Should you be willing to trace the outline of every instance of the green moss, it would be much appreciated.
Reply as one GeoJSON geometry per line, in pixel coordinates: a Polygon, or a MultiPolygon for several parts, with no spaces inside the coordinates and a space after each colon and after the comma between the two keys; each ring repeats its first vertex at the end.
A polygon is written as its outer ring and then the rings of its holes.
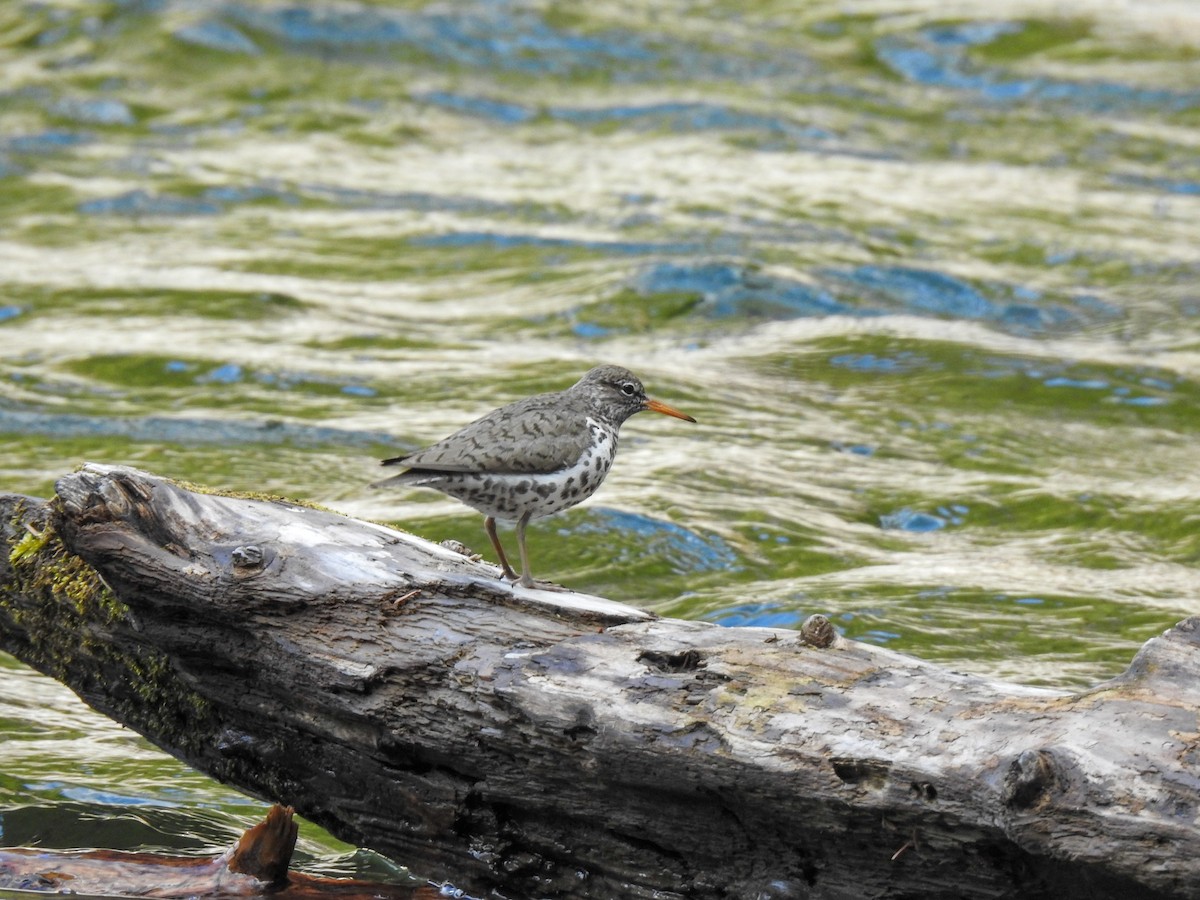
{"type": "Polygon", "coordinates": [[[301,500],[260,491],[245,491],[217,488],[186,481],[172,481],[172,483],[183,489],[193,493],[247,500],[287,504],[316,510],[344,517],[345,514],[308,500],[301,500]]]}
{"type": "Polygon", "coordinates": [[[28,530],[26,535],[14,548],[8,559],[15,572],[26,575],[23,586],[25,590],[45,595],[54,604],[70,606],[80,617],[100,612],[104,621],[110,622],[123,613],[115,597],[91,567],[78,557],[68,552],[50,524],[41,531],[28,530]]]}
{"type": "MultiPolygon", "coordinates": [[[[53,609],[60,613],[73,613],[78,620],[69,618],[62,624],[82,626],[83,620],[90,619],[109,625],[127,616],[127,609],[89,564],[67,550],[51,524],[47,524],[41,531],[30,529],[10,552],[9,562],[19,583],[19,592],[39,599],[38,610],[53,609]]],[[[24,609],[25,619],[29,623],[31,610],[24,609]]]]}
{"type": "Polygon", "coordinates": [[[6,616],[15,626],[5,645],[26,663],[74,688],[86,698],[95,695],[114,718],[187,753],[198,751],[198,742],[207,729],[197,721],[211,709],[208,700],[185,685],[176,675],[168,657],[143,645],[116,639],[115,633],[129,628],[130,610],[92,566],[68,550],[51,522],[38,529],[26,525],[23,510],[18,510],[12,526],[27,531],[9,553],[14,589],[0,593],[0,616],[6,616]]]}
{"type": "Polygon", "coordinates": [[[14,545],[9,557],[10,566],[18,567],[34,557],[44,548],[50,538],[49,530],[40,532],[29,530],[23,538],[14,545]]]}

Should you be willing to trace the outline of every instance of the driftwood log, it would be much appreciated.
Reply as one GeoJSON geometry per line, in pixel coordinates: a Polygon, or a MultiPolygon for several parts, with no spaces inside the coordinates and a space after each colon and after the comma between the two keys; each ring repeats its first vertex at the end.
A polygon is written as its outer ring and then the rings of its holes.
{"type": "Polygon", "coordinates": [[[1082,693],[1030,688],[959,674],[881,648],[843,640],[818,620],[805,632],[753,628],[731,629],[667,619],[586,595],[515,589],[496,581],[496,568],[407,534],[297,504],[200,493],[133,469],[89,466],[60,480],[53,501],[0,495],[0,529],[9,550],[0,557],[0,647],[70,686],[87,702],[199,769],[262,798],[288,804],[342,839],[380,851],[422,874],[479,894],[523,898],[1143,898],[1200,896],[1200,616],[1146,643],[1123,675],[1082,693]]]}
{"type": "Polygon", "coordinates": [[[436,900],[444,894],[434,886],[399,887],[361,880],[323,877],[288,871],[298,832],[291,808],[274,805],[263,820],[247,830],[234,846],[214,857],[184,857],[148,852],[108,851],[56,851],[26,848],[0,848],[0,889],[40,893],[185,900],[269,897],[273,900],[436,900]]]}

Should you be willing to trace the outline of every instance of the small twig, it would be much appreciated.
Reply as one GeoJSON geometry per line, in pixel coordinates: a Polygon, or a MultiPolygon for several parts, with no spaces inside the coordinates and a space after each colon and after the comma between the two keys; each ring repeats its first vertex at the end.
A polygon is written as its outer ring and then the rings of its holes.
{"type": "Polygon", "coordinates": [[[420,595],[422,590],[418,588],[410,591],[391,602],[392,608],[398,610],[410,600],[420,595]]]}
{"type": "Polygon", "coordinates": [[[896,861],[902,854],[911,849],[915,851],[919,849],[917,835],[916,831],[914,830],[912,838],[904,843],[891,857],[891,861],[896,861]]]}

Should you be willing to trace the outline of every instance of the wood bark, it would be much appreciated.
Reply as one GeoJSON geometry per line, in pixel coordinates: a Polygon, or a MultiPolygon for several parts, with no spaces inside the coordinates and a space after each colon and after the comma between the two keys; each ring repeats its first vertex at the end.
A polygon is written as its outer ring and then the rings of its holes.
{"type": "Polygon", "coordinates": [[[0,647],[72,687],[84,700],[202,771],[260,797],[287,804],[348,842],[374,848],[421,874],[471,891],[518,898],[1066,898],[1200,898],[1200,616],[1186,620],[1145,645],[1122,676],[1078,693],[998,683],[837,637],[819,620],[807,631],[720,627],[656,617],[600,598],[513,588],[496,581],[496,568],[404,533],[297,504],[200,493],[129,468],[89,466],[60,480],[54,501],[0,496],[0,528],[10,550],[0,558],[0,647]]]}

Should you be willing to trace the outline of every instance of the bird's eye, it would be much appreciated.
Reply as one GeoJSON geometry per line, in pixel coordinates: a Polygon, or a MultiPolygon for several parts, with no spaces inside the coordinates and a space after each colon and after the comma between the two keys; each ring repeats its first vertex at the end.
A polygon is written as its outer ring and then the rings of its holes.
{"type": "Polygon", "coordinates": [[[620,391],[626,396],[634,396],[636,392],[635,386],[630,383],[625,383],[621,385],[620,391]]]}

